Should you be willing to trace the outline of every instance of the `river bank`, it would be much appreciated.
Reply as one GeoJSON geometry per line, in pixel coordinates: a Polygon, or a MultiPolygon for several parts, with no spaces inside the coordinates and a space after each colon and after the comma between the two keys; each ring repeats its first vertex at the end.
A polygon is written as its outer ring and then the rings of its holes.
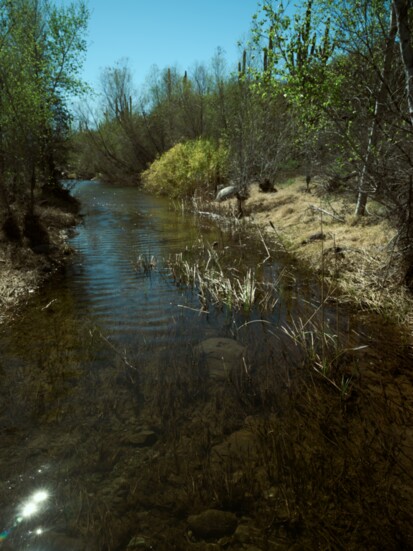
{"type": "MultiPolygon", "coordinates": [[[[281,252],[289,254],[309,270],[323,279],[326,297],[345,303],[350,303],[364,310],[372,310],[403,324],[410,324],[413,317],[413,299],[405,281],[406,267],[402,256],[397,248],[397,230],[386,220],[383,206],[371,200],[366,217],[354,216],[354,206],[347,195],[327,193],[321,183],[316,181],[307,193],[304,177],[295,177],[276,185],[276,191],[263,194],[257,185],[251,186],[249,197],[245,202],[245,217],[258,226],[265,239],[275,243],[281,252]]],[[[222,205],[210,204],[211,210],[233,215],[237,211],[236,199],[232,199],[222,205]]]]}
{"type": "MultiPolygon", "coordinates": [[[[34,240],[21,234],[13,241],[6,236],[4,231],[0,231],[0,324],[13,318],[22,306],[54,275],[62,269],[72,250],[67,241],[71,230],[80,220],[78,213],[80,205],[65,189],[52,192],[43,192],[37,199],[34,213],[38,223],[37,234],[34,240]]],[[[14,215],[18,227],[22,225],[22,214],[17,208],[14,215]]]]}

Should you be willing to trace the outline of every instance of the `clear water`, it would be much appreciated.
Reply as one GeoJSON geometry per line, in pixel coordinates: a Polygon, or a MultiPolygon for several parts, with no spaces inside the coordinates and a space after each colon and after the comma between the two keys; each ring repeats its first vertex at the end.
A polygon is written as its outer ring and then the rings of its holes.
{"type": "MultiPolygon", "coordinates": [[[[130,527],[118,527],[134,507],[126,497],[132,484],[131,475],[139,467],[143,452],[128,445],[130,435],[140,431],[146,422],[140,418],[146,399],[141,380],[143,368],[162,370],[162,362],[183,362],[196,344],[209,337],[230,337],[265,345],[268,334],[266,324],[252,323],[247,331],[239,328],[247,322],[262,319],[257,310],[248,317],[217,308],[200,315],[197,292],[176,285],[163,260],[193,246],[202,237],[211,243],[225,239],[219,229],[208,222],[175,213],[164,200],[148,196],[132,188],[115,188],[96,182],[77,182],[73,193],[82,201],[84,219],[70,243],[77,251],[61,280],[54,282],[37,297],[18,321],[1,335],[0,379],[1,395],[0,407],[1,465],[0,500],[0,550],[122,549],[130,527]],[[138,256],[157,264],[148,274],[136,268],[138,256]]],[[[279,331],[280,325],[305,316],[317,299],[318,287],[297,273],[280,287],[278,303],[266,317],[274,331],[279,331]]],[[[363,328],[357,316],[341,312],[339,326],[347,328],[346,337],[350,345],[369,343],[369,361],[381,362],[380,340],[384,329],[370,329],[368,338],[361,336],[363,328]]],[[[255,266],[261,259],[251,249],[232,243],[234,254],[245,256],[245,262],[255,266]]],[[[276,281],[283,267],[282,262],[265,267],[267,281],[276,281]]],[[[327,323],[336,324],[337,311],[334,306],[325,313],[327,323]]]]}

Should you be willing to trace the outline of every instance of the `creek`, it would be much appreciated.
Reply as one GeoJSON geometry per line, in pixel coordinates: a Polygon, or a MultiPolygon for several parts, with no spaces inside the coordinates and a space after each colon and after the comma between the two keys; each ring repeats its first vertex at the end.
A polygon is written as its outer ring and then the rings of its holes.
{"type": "MultiPolygon", "coordinates": [[[[322,393],[325,410],[311,418],[328,447],[345,441],[349,456],[370,442],[375,453],[364,465],[366,472],[374,463],[378,480],[386,469],[386,487],[403,506],[403,516],[397,528],[411,545],[411,509],[412,441],[411,351],[408,338],[378,318],[330,305],[322,309],[323,322],[346,343],[339,353],[341,374],[333,380],[323,366],[306,377],[305,389],[297,381],[302,360],[292,339],[282,330],[319,316],[320,284],[294,266],[286,266],[282,254],[263,264],[265,252],[233,232],[230,236],[211,221],[172,210],[165,200],[149,196],[135,189],[112,187],[101,183],[79,181],[72,191],[82,202],[83,221],[70,241],[76,252],[63,275],[38,294],[17,321],[1,331],[0,388],[1,479],[0,484],[0,550],[37,550],[207,549],[187,536],[186,516],[210,507],[235,511],[242,526],[248,526],[245,547],[241,537],[220,542],[223,548],[287,549],[304,536],[303,550],[315,548],[312,526],[321,512],[304,519],[297,499],[299,478],[276,505],[269,490],[283,477],[266,466],[253,467],[269,473],[258,478],[268,492],[244,480],[248,462],[232,466],[230,485],[202,457],[237,432],[245,436],[244,418],[257,418],[265,409],[268,423],[281,424],[273,418],[281,411],[300,426],[311,410],[310,400],[322,393]],[[234,312],[225,307],[212,307],[201,313],[198,291],[176,282],[166,260],[206,243],[220,247],[260,272],[262,279],[276,289],[276,300],[269,311],[234,312]],[[216,382],[211,383],[193,353],[200,342],[217,337],[235,339],[252,353],[251,367],[231,381],[228,400],[216,382]],[[263,368],[278,367],[283,376],[249,393],[249,377],[263,378],[263,368]],[[267,522],[276,509],[282,521],[274,521],[270,537],[254,518],[254,506],[245,504],[253,494],[258,512],[267,522]],[[391,403],[390,414],[360,429],[360,420],[374,400],[373,413],[391,403]],[[389,460],[379,467],[375,464],[382,450],[373,438],[377,432],[389,439],[389,460]],[[309,409],[300,413],[293,409],[286,396],[305,401],[309,409]],[[224,497],[216,488],[231,485],[224,497]],[[244,488],[242,498],[235,494],[238,487],[244,488]],[[310,385],[321,387],[310,394],[310,385]]],[[[359,549],[363,538],[371,538],[365,548],[376,549],[367,529],[354,528],[348,517],[333,528],[332,506],[324,487],[322,549],[359,549]],[[336,530],[353,535],[348,545],[338,546],[336,530]]],[[[320,439],[307,456],[269,446],[280,461],[280,453],[292,453],[291,465],[309,465],[320,452],[320,439]]],[[[361,475],[344,461],[341,447],[331,464],[335,473],[354,482],[361,475]]],[[[340,505],[349,517],[369,501],[346,495],[340,505]],[[354,509],[346,502],[356,500],[354,509]]],[[[317,485],[315,474],[308,470],[306,486],[317,485]]],[[[395,504],[389,499],[388,516],[393,520],[395,504]]],[[[363,474],[366,486],[379,483],[363,474]]],[[[373,511],[384,493],[373,496],[373,511]]],[[[255,431],[262,447],[262,425],[255,431]]],[[[392,542],[390,528],[385,532],[386,542],[392,542]]],[[[328,491],[337,492],[338,480],[328,491]]],[[[371,534],[378,527],[371,521],[371,534]]],[[[378,523],[385,513],[380,509],[378,523]]]]}

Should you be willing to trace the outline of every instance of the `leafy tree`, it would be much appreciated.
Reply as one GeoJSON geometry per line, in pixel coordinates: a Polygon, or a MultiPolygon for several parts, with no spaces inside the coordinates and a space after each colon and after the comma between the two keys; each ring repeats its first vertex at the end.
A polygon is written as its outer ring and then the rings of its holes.
{"type": "Polygon", "coordinates": [[[353,150],[347,154],[358,161],[358,195],[356,209],[356,215],[364,215],[368,194],[377,194],[377,171],[380,155],[379,151],[383,152],[388,144],[383,131],[389,109],[387,98],[391,96],[392,80],[394,73],[394,59],[396,30],[394,14],[391,13],[391,2],[385,1],[347,0],[341,3],[329,1],[320,2],[329,13],[342,60],[341,69],[349,62],[356,65],[354,81],[344,78],[345,85],[352,94],[352,99],[348,98],[348,92],[339,96],[342,114],[346,110],[348,121],[352,124],[346,124],[348,143],[353,150]],[[367,133],[360,131],[361,125],[367,129],[367,133]],[[359,136],[355,135],[354,129],[359,130],[359,136]]]}
{"type": "MultiPolygon", "coordinates": [[[[394,167],[408,164],[410,157],[406,140],[404,97],[400,93],[400,62],[395,57],[396,30],[395,17],[390,0],[346,0],[340,3],[329,0],[307,0],[302,9],[290,17],[282,2],[264,1],[260,14],[255,15],[254,40],[257,52],[263,49],[264,68],[256,74],[257,88],[264,97],[282,92],[288,101],[299,131],[298,143],[307,155],[307,181],[311,176],[311,165],[317,157],[318,144],[322,144],[336,167],[351,174],[355,167],[358,173],[358,196],[356,214],[364,214],[368,195],[371,194],[400,209],[400,189],[394,167]]],[[[404,10],[403,21],[408,25],[407,2],[399,0],[404,10]]],[[[401,44],[409,45],[409,40],[401,40],[401,44]]]]}
{"type": "Polygon", "coordinates": [[[295,118],[297,127],[296,144],[303,153],[308,183],[312,175],[319,134],[328,123],[325,113],[326,106],[332,101],[333,92],[337,85],[336,78],[329,70],[329,65],[336,43],[331,37],[330,21],[327,14],[317,8],[317,4],[312,0],[307,0],[291,18],[283,2],[276,3],[270,0],[263,2],[260,12],[254,16],[253,42],[258,55],[263,54],[263,68],[253,70],[256,82],[255,86],[262,99],[283,95],[288,102],[291,115],[295,118]]]}
{"type": "Polygon", "coordinates": [[[226,135],[230,153],[230,177],[234,185],[238,187],[240,197],[247,198],[249,185],[255,181],[261,183],[267,181],[272,183],[279,172],[288,162],[293,152],[291,145],[293,140],[293,125],[284,96],[280,93],[276,94],[274,90],[268,95],[263,95],[257,91],[253,80],[242,64],[237,81],[228,87],[227,93],[228,99],[226,135]]]}
{"type": "Polygon", "coordinates": [[[24,202],[28,190],[30,199],[28,209],[33,210],[35,188],[39,177],[45,183],[56,183],[56,161],[59,157],[68,127],[69,116],[66,106],[69,96],[80,93],[84,90],[78,75],[82,64],[82,56],[86,49],[84,37],[88,16],[88,12],[83,1],[64,7],[57,7],[47,0],[0,0],[1,23],[0,32],[0,160],[2,195],[7,207],[14,197],[24,202]]]}
{"type": "Polygon", "coordinates": [[[89,139],[89,150],[93,151],[92,159],[97,172],[106,180],[111,182],[136,184],[140,182],[140,175],[154,159],[178,143],[203,137],[213,137],[217,142],[221,135],[220,125],[225,96],[225,85],[218,71],[214,78],[206,65],[196,64],[191,71],[180,74],[177,68],[169,67],[162,71],[154,66],[143,90],[139,95],[134,94],[131,74],[127,66],[122,62],[113,67],[105,69],[102,74],[101,83],[103,102],[100,114],[89,125],[87,113],[82,115],[82,126],[83,138],[89,139]]]}

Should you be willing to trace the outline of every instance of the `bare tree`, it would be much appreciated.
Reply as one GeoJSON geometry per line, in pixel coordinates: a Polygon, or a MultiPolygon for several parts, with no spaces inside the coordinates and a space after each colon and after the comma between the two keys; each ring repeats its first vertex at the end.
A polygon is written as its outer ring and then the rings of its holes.
{"type": "Polygon", "coordinates": [[[388,94],[390,77],[392,70],[392,65],[394,54],[394,47],[397,30],[395,11],[392,7],[389,32],[385,43],[383,67],[380,75],[379,86],[376,97],[374,113],[374,117],[370,129],[367,148],[359,178],[358,189],[358,195],[355,214],[364,216],[368,197],[369,187],[368,183],[370,166],[374,155],[379,138],[382,119],[386,109],[385,102],[388,94]]]}

